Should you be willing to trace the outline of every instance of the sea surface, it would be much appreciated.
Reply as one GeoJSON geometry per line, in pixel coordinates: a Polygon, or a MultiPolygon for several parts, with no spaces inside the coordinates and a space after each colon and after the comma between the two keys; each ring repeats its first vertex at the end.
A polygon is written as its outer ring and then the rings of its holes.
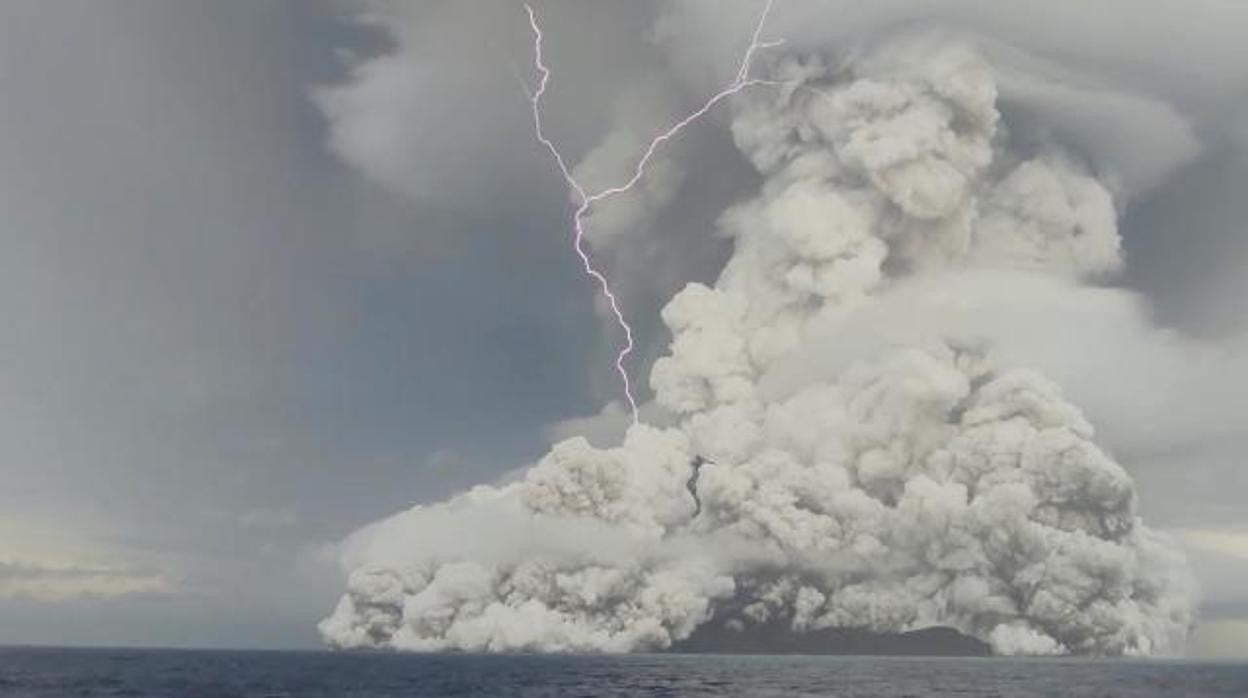
{"type": "Polygon", "coordinates": [[[716,696],[783,697],[812,696],[999,696],[1005,697],[1132,696],[1248,696],[1248,664],[1167,661],[793,656],[662,655],[594,657],[359,654],[352,653],[0,648],[0,696],[32,697],[99,696],[222,697],[437,697],[466,696],[549,697],[716,696]]]}

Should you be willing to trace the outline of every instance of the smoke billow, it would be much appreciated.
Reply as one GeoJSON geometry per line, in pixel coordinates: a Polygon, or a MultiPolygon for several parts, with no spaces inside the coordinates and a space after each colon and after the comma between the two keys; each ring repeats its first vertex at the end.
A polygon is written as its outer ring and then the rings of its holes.
{"type": "Polygon", "coordinates": [[[758,195],[723,212],[719,232],[733,241],[733,254],[713,286],[690,284],[661,313],[673,341],[649,374],[658,420],[632,426],[616,448],[596,448],[580,437],[565,440],[513,483],[479,487],[437,505],[415,507],[359,532],[346,545],[347,591],[320,631],[332,646],[421,650],[617,652],[666,648],[711,619],[741,631],[783,623],[794,632],[844,627],[891,633],[945,625],[982,640],[1000,654],[1148,654],[1180,651],[1193,619],[1193,587],[1182,555],[1140,521],[1132,478],[1095,439],[1094,428],[1053,382],[1029,366],[1013,364],[990,333],[975,325],[976,309],[1049,293],[1072,304],[1103,302],[1097,282],[1121,268],[1116,185],[1058,143],[1017,147],[1000,115],[995,73],[973,46],[935,33],[896,40],[842,61],[789,56],[769,65],[771,83],[737,101],[730,129],[738,147],[763,177],[758,195]]]}

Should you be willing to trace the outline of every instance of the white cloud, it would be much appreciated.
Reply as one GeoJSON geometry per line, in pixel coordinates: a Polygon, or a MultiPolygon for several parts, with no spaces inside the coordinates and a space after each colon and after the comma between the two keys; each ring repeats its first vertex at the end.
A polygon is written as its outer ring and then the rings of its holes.
{"type": "Polygon", "coordinates": [[[0,598],[22,598],[51,603],[86,597],[111,598],[140,594],[170,594],[177,590],[177,582],[165,573],[127,555],[123,551],[87,538],[64,526],[42,518],[2,516],[0,520],[0,598]]]}
{"type": "Polygon", "coordinates": [[[1174,532],[1182,542],[1189,546],[1208,553],[1237,558],[1248,561],[1248,531],[1228,529],[1181,529],[1174,532]]]}
{"type": "MultiPolygon", "coordinates": [[[[520,479],[400,513],[354,534],[344,546],[347,591],[320,630],[334,646],[467,651],[633,651],[668,647],[712,617],[735,623],[787,622],[793,630],[842,626],[890,633],[946,625],[990,643],[1000,653],[1154,654],[1180,652],[1194,614],[1194,593],[1187,563],[1175,544],[1140,521],[1133,479],[1100,445],[1086,417],[1041,370],[1051,367],[1031,353],[1036,337],[1069,338],[1071,308],[1090,326],[1108,321],[1114,331],[1146,329],[1129,295],[1092,285],[1122,264],[1112,188],[1055,143],[1049,152],[1031,153],[1002,137],[995,75],[973,44],[925,33],[885,43],[838,70],[816,58],[793,57],[773,65],[778,88],[742,99],[731,128],[737,145],[765,179],[755,196],[724,213],[720,231],[733,240],[734,252],[713,285],[689,284],[662,311],[673,343],[650,373],[656,404],[673,417],[669,426],[634,424],[615,448],[596,448],[578,436],[559,443],[520,479]]],[[[606,431],[619,419],[609,408],[596,418],[559,425],[557,431],[606,431]]]]}
{"type": "Polygon", "coordinates": [[[170,580],[160,574],[118,566],[104,566],[81,563],[42,564],[17,560],[0,560],[0,597],[23,598],[52,603],[86,597],[95,598],[110,598],[140,594],[167,594],[176,591],[170,580]]]}

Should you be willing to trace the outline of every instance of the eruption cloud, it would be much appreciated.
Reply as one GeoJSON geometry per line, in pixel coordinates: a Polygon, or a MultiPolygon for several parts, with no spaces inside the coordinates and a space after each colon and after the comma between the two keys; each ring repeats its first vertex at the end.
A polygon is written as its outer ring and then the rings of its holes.
{"type": "Polygon", "coordinates": [[[540,103],[552,74],[543,61],[542,44],[543,36],[534,11],[527,3],[525,8],[534,38],[534,66],[539,75],[538,87],[529,95],[536,138],[549,151],[569,189],[575,196],[577,207],[573,214],[573,247],[582,263],[585,274],[596,281],[625,340],[616,357],[615,366],[622,382],[623,391],[635,424],[639,422],[638,407],[625,363],[635,346],[632,327],[627,321],[616,297],[603,273],[596,268],[586,247],[584,219],[593,205],[633,189],[643,178],[648,164],[660,146],[677,135],[685,128],[702,117],[723,100],[751,86],[765,81],[747,79],[756,51],[781,45],[778,41],[764,42],[760,40],[761,33],[772,7],[773,0],[767,0],[752,35],[735,78],[728,86],[713,95],[698,108],[652,139],[637,162],[629,179],[622,184],[590,193],[577,181],[560,152],[543,130],[540,103]]]}
{"type": "Polygon", "coordinates": [[[1016,144],[999,108],[997,74],[972,42],[943,32],[908,32],[836,60],[817,53],[774,57],[766,81],[748,78],[765,12],[733,84],[652,143],[627,184],[592,195],[580,187],[541,128],[539,102],[549,76],[540,56],[541,34],[530,9],[542,78],[531,102],[536,128],[577,198],[577,248],[591,277],[614,299],[583,246],[581,218],[591,204],[635,184],[654,149],[720,100],[735,94],[731,131],[736,147],[762,178],[756,193],[722,212],[716,232],[732,241],[732,253],[713,285],[689,283],[661,311],[672,344],[651,368],[652,423],[634,420],[617,447],[599,449],[580,436],[564,440],[518,478],[399,513],[353,534],[342,547],[348,589],[319,630],[331,646],[414,650],[622,652],[667,649],[704,627],[745,634],[780,627],[793,634],[840,627],[896,634],[941,625],[978,639],[1000,654],[1165,654],[1181,652],[1193,621],[1195,590],[1185,559],[1172,543],[1143,524],[1132,478],[1098,439],[1094,426],[1054,382],[1024,362],[1028,341],[1054,332],[1030,318],[1093,308],[1113,316],[1131,312],[1130,294],[1103,286],[1123,266],[1116,197],[1130,195],[1060,142],[1016,144]],[[741,90],[764,81],[771,89],[741,90]]]}

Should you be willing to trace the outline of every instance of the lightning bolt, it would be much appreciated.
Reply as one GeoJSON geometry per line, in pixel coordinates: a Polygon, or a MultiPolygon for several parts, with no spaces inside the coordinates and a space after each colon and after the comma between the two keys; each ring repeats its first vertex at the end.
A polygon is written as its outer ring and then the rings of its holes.
{"type": "Polygon", "coordinates": [[[542,45],[543,35],[532,7],[526,3],[525,7],[534,39],[534,66],[539,75],[537,89],[529,94],[536,138],[548,150],[574,198],[576,206],[572,219],[574,251],[582,262],[584,273],[597,283],[625,340],[616,356],[615,366],[623,385],[623,392],[630,407],[634,424],[638,423],[638,407],[625,363],[635,347],[632,328],[625,318],[617,298],[603,273],[595,267],[585,243],[584,219],[593,205],[614,196],[630,191],[643,178],[647,166],[659,147],[679,134],[683,129],[703,116],[721,101],[753,85],[770,83],[764,80],[749,79],[749,73],[757,51],[781,45],[782,41],[762,41],[760,37],[774,0],[767,0],[756,24],[734,80],[728,85],[708,98],[700,107],[654,137],[637,162],[630,177],[622,184],[590,193],[575,178],[561,153],[544,131],[541,116],[541,98],[545,94],[551,74],[543,59],[542,45]]]}

